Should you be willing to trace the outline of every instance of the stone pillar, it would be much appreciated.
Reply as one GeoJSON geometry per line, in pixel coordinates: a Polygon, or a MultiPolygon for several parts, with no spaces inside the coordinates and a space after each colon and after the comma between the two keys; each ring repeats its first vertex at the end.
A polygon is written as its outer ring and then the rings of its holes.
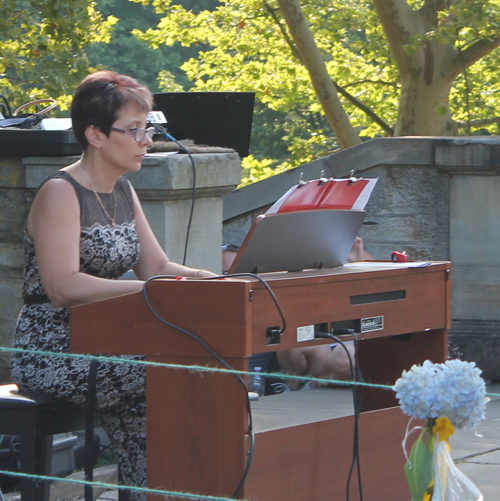
{"type": "MultiPolygon", "coordinates": [[[[30,206],[37,189],[44,180],[57,170],[75,161],[79,157],[0,157],[0,343],[8,345],[12,342],[17,315],[22,305],[21,295],[23,272],[23,255],[22,244],[25,225],[30,206]]],[[[192,206],[194,170],[189,157],[183,154],[170,155],[156,154],[145,158],[141,171],[127,175],[139,195],[145,212],[160,243],[172,261],[183,262],[186,234],[192,206]]],[[[193,154],[196,170],[195,202],[188,244],[186,265],[208,269],[221,273],[222,220],[222,195],[234,189],[240,183],[241,163],[237,153],[193,154]]],[[[0,381],[8,381],[8,357],[0,353],[0,381]]]]}
{"type": "MultiPolygon", "coordinates": [[[[166,157],[152,157],[146,158],[140,171],[129,176],[141,199],[145,212],[160,243],[172,260],[182,263],[184,255],[186,236],[193,201],[193,167],[188,155],[175,155],[166,157]]],[[[241,173],[240,160],[237,154],[218,153],[192,155],[196,168],[196,195],[192,222],[189,236],[186,265],[208,269],[221,273],[222,219],[222,195],[232,190],[239,184],[241,173]]]]}
{"type": "MultiPolygon", "coordinates": [[[[22,304],[21,295],[23,272],[23,234],[28,213],[33,197],[32,191],[26,188],[25,170],[20,157],[0,157],[0,344],[9,346],[13,337],[16,318],[22,304]]],[[[9,356],[0,352],[0,382],[9,381],[9,356]]]]}
{"type": "Polygon", "coordinates": [[[436,165],[450,176],[450,259],[452,263],[452,327],[449,337],[457,343],[466,360],[474,360],[483,370],[485,379],[500,380],[500,368],[498,361],[500,350],[500,262],[499,258],[500,236],[500,140],[496,137],[458,138],[444,147],[440,146],[436,149],[436,165]]]}

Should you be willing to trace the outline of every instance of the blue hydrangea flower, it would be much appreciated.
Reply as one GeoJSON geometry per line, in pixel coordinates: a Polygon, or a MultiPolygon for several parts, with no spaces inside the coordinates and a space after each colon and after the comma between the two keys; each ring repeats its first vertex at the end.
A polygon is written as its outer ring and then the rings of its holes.
{"type": "Polygon", "coordinates": [[[440,364],[434,364],[427,360],[421,365],[413,365],[409,371],[404,371],[401,377],[396,382],[393,388],[399,401],[402,411],[406,414],[418,419],[424,419],[442,417],[447,417],[457,429],[467,428],[472,429],[476,427],[480,420],[484,419],[485,405],[490,400],[486,396],[486,389],[484,381],[480,376],[481,370],[472,362],[466,362],[458,360],[450,360],[440,364]]]}

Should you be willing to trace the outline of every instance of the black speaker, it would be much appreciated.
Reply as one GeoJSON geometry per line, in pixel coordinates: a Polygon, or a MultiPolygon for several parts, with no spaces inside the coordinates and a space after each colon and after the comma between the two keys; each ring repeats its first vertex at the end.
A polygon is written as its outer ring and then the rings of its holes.
{"type": "Polygon", "coordinates": [[[168,93],[154,94],[154,109],[163,112],[168,122],[166,127],[169,133],[177,140],[192,139],[196,144],[231,148],[237,151],[241,158],[249,155],[249,149],[255,96],[255,92],[189,92],[185,93],[168,93]]]}

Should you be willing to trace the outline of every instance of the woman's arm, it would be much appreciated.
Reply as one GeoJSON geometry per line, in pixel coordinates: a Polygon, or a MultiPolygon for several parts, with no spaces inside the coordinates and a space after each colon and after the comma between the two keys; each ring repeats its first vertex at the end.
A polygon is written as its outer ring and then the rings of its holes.
{"type": "Polygon", "coordinates": [[[170,261],[168,257],[158,242],[146,218],[136,192],[132,187],[132,192],[134,204],[134,213],[139,240],[141,248],[140,258],[137,264],[133,269],[139,279],[145,280],[153,276],[162,275],[175,275],[191,277],[209,277],[217,275],[207,270],[192,268],[170,261]]]}
{"type": "Polygon", "coordinates": [[[67,181],[60,179],[53,179],[44,184],[35,198],[28,219],[28,233],[34,241],[37,262],[43,287],[50,300],[57,306],[67,307],[106,299],[140,291],[144,288],[141,281],[121,280],[110,280],[96,277],[80,272],[80,211],[77,197],[74,188],[67,181]]]}

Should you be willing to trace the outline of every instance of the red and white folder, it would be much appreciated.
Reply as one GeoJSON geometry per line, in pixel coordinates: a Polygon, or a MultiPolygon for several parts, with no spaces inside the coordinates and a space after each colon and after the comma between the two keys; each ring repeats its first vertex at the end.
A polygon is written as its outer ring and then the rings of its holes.
{"type": "Polygon", "coordinates": [[[379,178],[366,179],[362,178],[354,179],[332,179],[318,179],[299,183],[288,190],[265,214],[297,211],[325,209],[354,210],[364,210],[364,209],[379,178]]]}

